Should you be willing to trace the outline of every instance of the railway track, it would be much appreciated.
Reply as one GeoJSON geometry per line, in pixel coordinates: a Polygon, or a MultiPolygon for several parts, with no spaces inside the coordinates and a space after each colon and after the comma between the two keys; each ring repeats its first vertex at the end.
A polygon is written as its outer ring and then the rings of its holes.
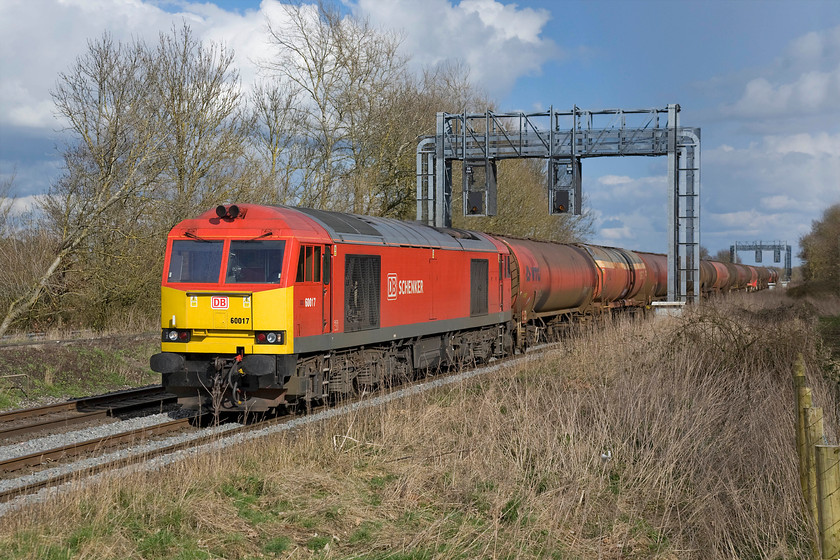
{"type": "MultiPolygon", "coordinates": [[[[152,426],[110,435],[27,455],[0,461],[0,471],[10,472],[32,466],[43,465],[47,462],[64,460],[72,456],[100,452],[125,444],[131,444],[132,450],[114,457],[104,455],[88,464],[80,462],[78,467],[52,475],[41,477],[36,480],[15,485],[0,492],[0,503],[4,503],[21,496],[31,494],[45,488],[53,487],[75,480],[80,480],[101,472],[110,471],[148,461],[154,458],[202,445],[253,429],[253,425],[232,425],[221,434],[217,431],[211,430],[200,432],[194,427],[213,415],[209,414],[201,416],[193,416],[174,420],[152,426]],[[192,429],[197,431],[178,441],[153,447],[144,444],[152,444],[151,440],[157,437],[192,429]]],[[[276,418],[261,424],[261,427],[289,419],[288,417],[276,418]]],[[[26,480],[26,476],[19,480],[26,480]]]]}
{"type": "Polygon", "coordinates": [[[334,407],[326,407],[316,412],[302,416],[288,415],[245,425],[225,424],[192,432],[187,435],[152,442],[159,435],[188,429],[187,424],[201,424],[194,417],[153,426],[154,430],[144,429],[112,435],[99,440],[72,445],[10,459],[0,465],[0,470],[20,469],[42,464],[44,460],[66,459],[74,454],[95,452],[120,443],[135,442],[130,453],[120,453],[113,457],[107,455],[101,456],[93,462],[81,461],[57,472],[35,477],[29,475],[12,480],[12,484],[0,482],[0,516],[8,511],[6,503],[35,493],[41,490],[84,479],[97,474],[128,467],[143,468],[157,460],[163,465],[176,460],[180,452],[206,446],[228,446],[232,443],[263,436],[366,408],[378,406],[394,400],[495,371],[502,367],[540,358],[540,350],[555,346],[551,344],[533,348],[528,354],[502,360],[460,373],[429,377],[413,383],[372,396],[350,399],[334,407]]]}
{"type": "MultiPolygon", "coordinates": [[[[86,453],[99,451],[122,444],[144,442],[153,437],[184,430],[194,425],[198,419],[194,417],[187,417],[156,425],[107,436],[7,460],[0,462],[0,470],[10,472],[30,466],[41,465],[48,461],[55,461],[86,453]]],[[[6,502],[19,496],[30,494],[39,490],[106,471],[116,469],[137,462],[139,456],[148,459],[203,443],[219,436],[213,435],[207,435],[149,450],[143,450],[137,454],[131,454],[101,461],[95,464],[52,476],[45,477],[30,483],[19,485],[0,492],[0,503],[6,502]]]]}
{"type": "Polygon", "coordinates": [[[0,414],[0,442],[24,435],[47,430],[54,430],[113,417],[118,414],[138,409],[175,403],[176,397],[167,393],[158,385],[116,392],[104,395],[73,400],[55,404],[9,412],[0,414]]]}
{"type": "Polygon", "coordinates": [[[141,442],[151,437],[189,428],[195,417],[187,417],[163,423],[131,430],[122,433],[112,434],[29,454],[0,461],[0,472],[12,472],[27,467],[41,465],[53,461],[57,461],[72,456],[95,451],[99,451],[126,443],[136,443],[141,442]]]}

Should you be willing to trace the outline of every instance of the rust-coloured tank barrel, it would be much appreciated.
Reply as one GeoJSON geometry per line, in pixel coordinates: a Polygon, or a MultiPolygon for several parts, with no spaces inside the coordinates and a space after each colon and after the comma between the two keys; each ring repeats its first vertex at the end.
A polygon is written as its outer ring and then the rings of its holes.
{"type": "Polygon", "coordinates": [[[737,278],[735,286],[735,289],[741,290],[746,289],[749,284],[752,275],[750,269],[747,265],[739,264],[733,264],[736,270],[737,278]]]}
{"type": "Polygon", "coordinates": [[[715,285],[717,282],[717,270],[711,261],[701,260],[700,265],[700,273],[701,293],[706,293],[714,289],[715,285]]]}
{"type": "Polygon", "coordinates": [[[754,289],[758,289],[759,276],[757,267],[746,265],[750,273],[750,278],[748,282],[748,286],[754,289]]]}
{"type": "Polygon", "coordinates": [[[502,237],[496,237],[504,242],[511,249],[512,305],[515,314],[526,313],[540,313],[585,307],[592,303],[597,279],[597,270],[592,260],[584,249],[577,246],[502,237]]]}
{"type": "Polygon", "coordinates": [[[590,254],[599,270],[599,284],[595,297],[596,301],[607,303],[625,299],[632,299],[637,295],[645,283],[647,274],[647,270],[642,260],[634,252],[617,248],[589,245],[582,245],[590,254]]]}
{"type": "Polygon", "coordinates": [[[770,269],[765,267],[757,267],[758,277],[758,289],[767,289],[768,285],[771,280],[772,274],[770,269]]]}
{"type": "Polygon", "coordinates": [[[732,263],[724,263],[725,266],[729,275],[728,282],[726,288],[728,290],[734,290],[739,288],[739,265],[732,263]]]}
{"type": "Polygon", "coordinates": [[[716,277],[712,287],[714,290],[721,291],[728,291],[734,282],[735,278],[734,274],[734,268],[732,268],[725,263],[714,261],[708,261],[716,271],[716,277]]]}
{"type": "Polygon", "coordinates": [[[641,252],[636,253],[644,263],[648,271],[646,280],[639,293],[639,298],[649,301],[656,298],[661,298],[667,295],[668,274],[667,269],[667,255],[641,252]]]}

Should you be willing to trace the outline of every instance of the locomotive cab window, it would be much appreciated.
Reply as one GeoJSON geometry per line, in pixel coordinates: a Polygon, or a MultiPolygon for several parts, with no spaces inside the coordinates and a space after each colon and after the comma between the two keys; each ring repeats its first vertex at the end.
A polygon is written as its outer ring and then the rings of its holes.
{"type": "Polygon", "coordinates": [[[299,256],[297,272],[296,278],[296,282],[321,282],[321,246],[301,246],[299,256]]]}
{"type": "Polygon", "coordinates": [[[223,241],[198,241],[176,240],[172,245],[169,269],[167,275],[167,282],[174,283],[218,283],[223,251],[223,241]]]}
{"type": "Polygon", "coordinates": [[[231,241],[226,276],[226,283],[280,283],[285,247],[285,241],[231,241]]]}

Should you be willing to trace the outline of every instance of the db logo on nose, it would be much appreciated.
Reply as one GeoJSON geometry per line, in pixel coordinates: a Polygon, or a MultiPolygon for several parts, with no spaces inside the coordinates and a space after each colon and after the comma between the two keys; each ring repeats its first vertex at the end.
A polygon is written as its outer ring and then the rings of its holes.
{"type": "Polygon", "coordinates": [[[210,305],[211,309],[228,309],[229,303],[228,297],[224,296],[212,296],[211,298],[210,305]]]}

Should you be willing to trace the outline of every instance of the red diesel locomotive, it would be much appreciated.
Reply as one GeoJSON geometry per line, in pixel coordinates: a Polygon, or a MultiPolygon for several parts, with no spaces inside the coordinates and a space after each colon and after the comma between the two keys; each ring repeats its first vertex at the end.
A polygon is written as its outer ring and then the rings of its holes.
{"type": "MultiPolygon", "coordinates": [[[[548,243],[453,229],[438,229],[417,223],[309,209],[242,204],[222,206],[175,226],[168,237],[162,286],[162,352],[151,357],[151,368],[162,374],[163,386],[185,406],[261,411],[314,400],[329,399],[415,377],[416,372],[461,361],[485,361],[560,335],[575,317],[617,308],[640,308],[666,295],[667,276],[665,256],[590,245],[548,243]]],[[[773,272],[746,266],[704,262],[700,274],[704,292],[765,288],[773,272]]]]}

